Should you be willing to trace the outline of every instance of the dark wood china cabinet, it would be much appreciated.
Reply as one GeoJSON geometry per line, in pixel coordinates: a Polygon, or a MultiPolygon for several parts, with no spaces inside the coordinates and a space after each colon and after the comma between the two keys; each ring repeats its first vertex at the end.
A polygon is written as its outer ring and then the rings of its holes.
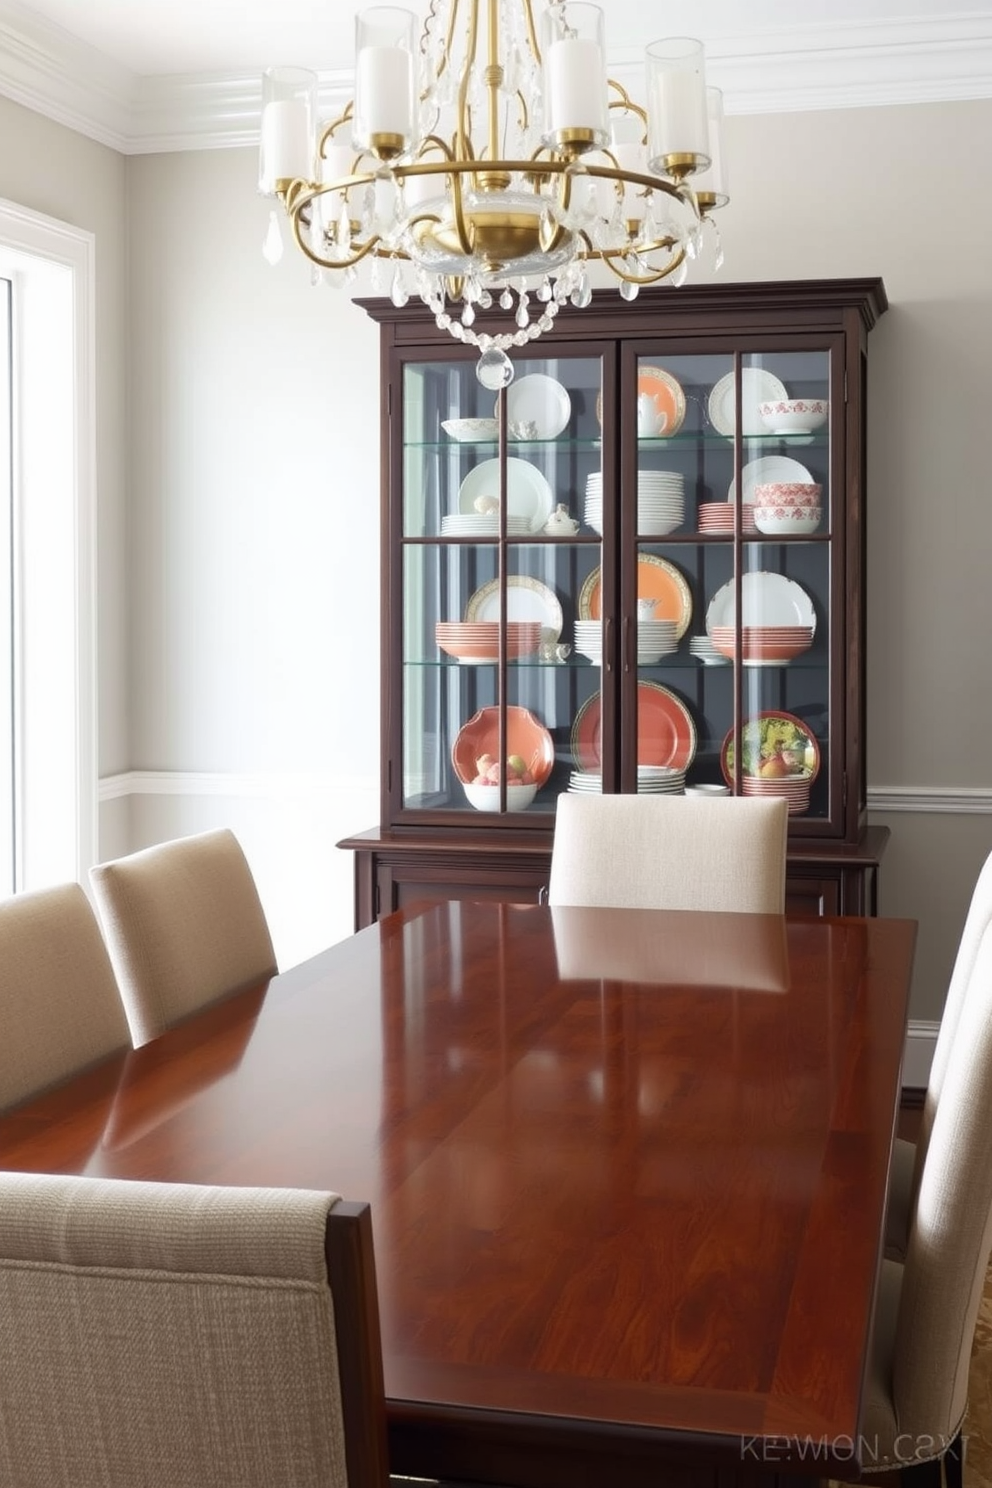
{"type": "Polygon", "coordinates": [[[562,309],[551,331],[513,355],[515,378],[502,393],[487,392],[476,378],[476,354],[437,329],[421,307],[362,302],[380,326],[382,367],[382,775],[380,824],[340,843],[356,854],[356,926],[420,897],[538,901],[547,883],[557,798],[567,790],[698,790],[786,794],[790,802],[788,909],[825,914],[872,914],[885,831],[865,823],[865,422],[867,335],[887,305],[880,279],[664,287],[627,302],[604,290],[583,310],[562,309]]]}

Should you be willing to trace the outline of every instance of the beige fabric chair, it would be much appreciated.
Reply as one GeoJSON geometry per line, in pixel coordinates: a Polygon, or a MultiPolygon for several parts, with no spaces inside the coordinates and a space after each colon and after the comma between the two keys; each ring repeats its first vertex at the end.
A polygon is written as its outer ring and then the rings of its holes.
{"type": "Polygon", "coordinates": [[[114,973],[93,909],[80,885],[73,883],[16,895],[0,903],[0,1110],[11,1106],[78,1071],[128,1043],[128,1029],[114,973]]]}
{"type": "Polygon", "coordinates": [[[986,859],[975,885],[948,988],[927,1086],[919,1135],[916,1143],[897,1138],[894,1146],[891,1168],[885,1242],[887,1255],[895,1259],[904,1259],[913,1203],[942,1089],[955,1036],[962,1012],[965,992],[969,984],[984,931],[992,921],[992,856],[991,852],[986,859]]]}
{"type": "Polygon", "coordinates": [[[688,796],[562,795],[557,804],[548,899],[551,906],[587,906],[744,911],[779,914],[784,913],[787,823],[787,803],[783,798],[765,799],[734,797],[709,799],[688,796]]]}
{"type": "MultiPolygon", "coordinates": [[[[864,1434],[874,1456],[867,1464],[871,1469],[901,1468],[944,1457],[960,1432],[966,1405],[969,1362],[992,1236],[992,926],[987,926],[978,941],[970,974],[960,1000],[956,1033],[948,1052],[911,1215],[905,1264],[884,1260],[875,1323],[874,1353],[866,1384],[864,1434]]],[[[956,1450],[949,1465],[960,1482],[960,1462],[956,1450]]]]}
{"type": "Polygon", "coordinates": [[[388,1480],[380,1336],[368,1205],[342,1205],[333,1194],[288,1190],[220,1188],[4,1173],[0,1187],[0,1483],[24,1488],[382,1488],[388,1480]]]}
{"type": "Polygon", "coordinates": [[[91,868],[89,876],[136,1048],[195,1010],[235,990],[275,974],[277,967],[271,937],[252,874],[240,845],[231,830],[221,829],[164,843],[91,868]]]}

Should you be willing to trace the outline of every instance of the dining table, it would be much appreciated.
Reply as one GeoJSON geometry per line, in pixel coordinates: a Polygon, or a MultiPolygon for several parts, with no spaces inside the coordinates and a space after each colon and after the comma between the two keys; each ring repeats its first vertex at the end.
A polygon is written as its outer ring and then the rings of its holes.
{"type": "Polygon", "coordinates": [[[857,1477],[871,1453],[860,1427],[917,926],[913,921],[426,901],[394,913],[299,965],[209,1005],[142,1047],[117,1053],[0,1117],[0,1168],[138,1180],[327,1189],[371,1205],[392,1472],[524,1488],[631,1488],[857,1477]]]}

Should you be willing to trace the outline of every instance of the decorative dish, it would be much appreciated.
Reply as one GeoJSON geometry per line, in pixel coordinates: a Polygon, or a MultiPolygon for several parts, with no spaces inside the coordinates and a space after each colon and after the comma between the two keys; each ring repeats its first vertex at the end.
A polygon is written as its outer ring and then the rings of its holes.
{"type": "MultiPolygon", "coordinates": [[[[742,729],[742,774],[747,777],[768,780],[804,779],[809,785],[816,779],[820,766],[820,754],[818,742],[807,724],[792,714],[780,711],[765,711],[744,722],[742,729]]],[[[726,736],[721,751],[721,768],[728,784],[732,784],[734,776],[734,731],[732,727],[726,736]]]]}
{"type": "MultiPolygon", "coordinates": [[[[764,435],[768,431],[758,410],[762,403],[787,399],[787,390],[781,381],[766,369],[747,366],[741,369],[743,416],[741,422],[741,431],[744,436],[764,435]]],[[[718,380],[710,392],[707,409],[711,424],[719,434],[733,438],[736,429],[734,374],[730,372],[718,380]]]]}
{"type": "MultiPolygon", "coordinates": [[[[531,462],[515,457],[508,457],[506,463],[507,516],[526,519],[530,532],[539,532],[554,509],[555,504],[551,487],[541,472],[531,462]]],[[[466,476],[459,489],[458,506],[462,513],[476,512],[475,502],[479,496],[490,495],[499,500],[500,461],[495,458],[480,462],[466,476]]]]}
{"type": "MultiPolygon", "coordinates": [[[[801,484],[815,484],[811,473],[799,462],[791,458],[779,456],[770,456],[756,459],[745,463],[742,469],[742,499],[745,504],[755,504],[754,492],[756,485],[772,483],[801,484]]],[[[736,477],[731,480],[728,488],[727,501],[733,503],[736,495],[736,477]]]]}
{"type": "Polygon", "coordinates": [[[498,436],[498,420],[488,418],[461,418],[442,421],[441,427],[448,436],[459,442],[473,442],[494,441],[498,436]]]}
{"type": "MultiPolygon", "coordinates": [[[[563,612],[558,598],[549,587],[537,580],[525,575],[508,575],[507,580],[507,621],[539,621],[545,639],[560,640],[563,624],[563,612]]],[[[499,620],[499,579],[494,579],[482,585],[469,599],[464,617],[467,622],[499,620]]]]}
{"type": "MultiPolygon", "coordinates": [[[[812,599],[798,583],[774,572],[757,571],[743,574],[741,582],[742,602],[742,625],[746,627],[808,626],[815,633],[816,618],[812,599]]],[[[730,581],[717,591],[707,608],[706,619],[707,634],[711,635],[714,627],[734,626],[736,620],[734,582],[730,581]]]]}
{"type": "MultiPolygon", "coordinates": [[[[506,705],[506,756],[520,755],[539,788],[547,781],[554,763],[554,745],[550,733],[528,709],[515,705],[506,705]]],[[[455,772],[462,784],[471,784],[478,774],[477,761],[486,754],[499,758],[499,707],[489,706],[480,710],[459,729],[452,747],[452,761],[455,772]]]]}
{"type": "Polygon", "coordinates": [[[507,391],[507,419],[510,436],[545,440],[556,438],[568,425],[571,415],[571,402],[567,391],[561,383],[549,376],[537,373],[527,375],[512,383],[507,391]],[[514,429],[522,432],[514,436],[514,429]]]}
{"type": "MultiPolygon", "coordinates": [[[[666,766],[685,771],[692,762],[697,748],[696,727],[690,714],[679,698],[658,683],[640,681],[637,690],[637,766],[666,766]]],[[[571,748],[576,765],[582,770],[597,771],[601,768],[601,697],[597,692],[580,707],[571,729],[571,748]]]]}
{"type": "MultiPolygon", "coordinates": [[[[637,579],[637,599],[653,598],[656,602],[655,618],[676,621],[676,639],[681,640],[691,622],[692,612],[692,595],[687,581],[679,569],[669,561],[654,554],[643,553],[638,556],[637,579]]],[[[598,567],[589,574],[581,589],[578,602],[578,617],[583,620],[601,618],[601,571],[598,567]]]]}

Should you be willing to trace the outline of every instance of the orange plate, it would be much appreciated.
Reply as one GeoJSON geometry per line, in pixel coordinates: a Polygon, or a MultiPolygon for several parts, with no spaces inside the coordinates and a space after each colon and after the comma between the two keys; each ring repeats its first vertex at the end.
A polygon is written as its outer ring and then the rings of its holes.
{"type": "MultiPolygon", "coordinates": [[[[544,784],[550,775],[554,761],[554,747],[551,735],[529,710],[515,705],[506,705],[506,733],[507,755],[518,754],[525,759],[539,786],[544,784]]],[[[480,710],[460,729],[452,748],[452,761],[457,775],[463,783],[471,783],[476,775],[476,761],[484,752],[499,757],[499,709],[493,705],[480,710]]]]}
{"type": "MultiPolygon", "coordinates": [[[[686,402],[683,389],[675,377],[663,369],[651,366],[640,366],[638,373],[638,396],[645,394],[656,399],[659,410],[667,415],[663,437],[667,438],[677,433],[684,421],[686,410],[686,402]]],[[[597,421],[602,428],[602,391],[597,395],[596,408],[597,421]]]]}
{"type": "Polygon", "coordinates": [[[666,438],[676,434],[684,422],[686,407],[685,397],[682,387],[672,375],[663,369],[651,366],[640,366],[638,373],[638,396],[646,394],[654,399],[659,410],[665,414],[667,419],[663,433],[666,438]]]}
{"type": "MultiPolygon", "coordinates": [[[[638,558],[637,579],[637,599],[651,598],[656,601],[655,618],[676,621],[676,638],[680,640],[689,628],[693,609],[691,591],[685,577],[678,568],[667,560],[650,553],[641,553],[638,558]]],[[[601,618],[601,570],[597,567],[588,577],[581,589],[578,604],[578,617],[584,620],[601,618]]]]}
{"type": "MultiPolygon", "coordinates": [[[[644,681],[638,683],[638,765],[668,766],[677,769],[687,769],[694,757],[697,744],[696,727],[686,707],[673,693],[658,684],[644,681]]],[[[595,771],[601,769],[601,698],[597,692],[581,707],[574,721],[571,736],[572,750],[576,765],[581,769],[595,771]]]]}

